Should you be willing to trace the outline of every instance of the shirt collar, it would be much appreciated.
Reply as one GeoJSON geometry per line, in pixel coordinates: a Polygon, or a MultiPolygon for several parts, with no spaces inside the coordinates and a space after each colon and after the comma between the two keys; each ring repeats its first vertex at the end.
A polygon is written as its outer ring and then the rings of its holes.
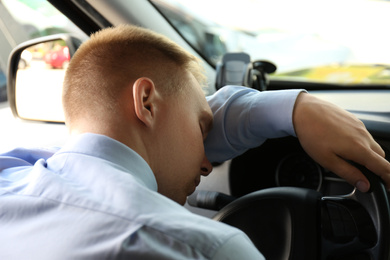
{"type": "Polygon", "coordinates": [[[88,133],[84,133],[70,138],[70,139],[66,144],[58,153],[79,153],[95,157],[106,160],[123,168],[139,181],[143,185],[152,190],[157,191],[157,183],[154,175],[150,167],[144,159],[137,153],[129,147],[118,141],[109,137],[103,135],[88,133]]]}

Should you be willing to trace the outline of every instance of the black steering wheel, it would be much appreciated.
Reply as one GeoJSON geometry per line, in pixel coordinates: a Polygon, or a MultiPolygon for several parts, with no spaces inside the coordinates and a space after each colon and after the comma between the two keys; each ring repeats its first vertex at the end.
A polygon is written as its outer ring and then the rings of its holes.
{"type": "Polygon", "coordinates": [[[356,190],[350,194],[342,196],[324,197],[317,191],[307,189],[290,187],[265,189],[251,193],[234,201],[219,211],[214,219],[236,227],[244,231],[250,238],[267,260],[312,260],[316,259],[327,260],[374,260],[390,259],[390,211],[386,188],[379,177],[362,167],[356,165],[367,177],[372,185],[369,193],[362,193],[356,190]]]}

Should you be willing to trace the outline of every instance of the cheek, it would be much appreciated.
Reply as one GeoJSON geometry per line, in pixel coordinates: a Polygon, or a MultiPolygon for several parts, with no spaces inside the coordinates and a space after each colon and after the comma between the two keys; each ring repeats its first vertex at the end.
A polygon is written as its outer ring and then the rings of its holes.
{"type": "Polygon", "coordinates": [[[177,129],[180,131],[173,131],[169,134],[170,136],[165,141],[166,146],[163,152],[164,161],[161,169],[165,169],[160,173],[161,175],[159,181],[160,191],[172,199],[179,202],[180,199],[184,198],[194,191],[197,178],[200,178],[200,170],[204,155],[203,138],[198,125],[198,128],[191,127],[177,129]]]}
{"type": "Polygon", "coordinates": [[[198,171],[200,164],[204,157],[203,136],[199,124],[198,118],[188,113],[175,116],[175,118],[168,118],[164,123],[161,132],[157,133],[157,138],[160,142],[159,149],[160,156],[164,157],[166,161],[165,162],[164,168],[167,167],[173,170],[181,167],[190,170],[189,167],[196,167],[194,170],[198,171]],[[167,126],[168,121],[171,123],[167,126]]]}

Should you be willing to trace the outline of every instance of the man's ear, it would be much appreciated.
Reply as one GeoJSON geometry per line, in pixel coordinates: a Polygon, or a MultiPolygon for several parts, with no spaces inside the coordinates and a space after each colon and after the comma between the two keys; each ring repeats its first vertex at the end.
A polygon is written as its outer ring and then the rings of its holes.
{"type": "Polygon", "coordinates": [[[155,112],[155,105],[157,94],[154,83],[151,79],[144,77],[137,79],[133,85],[133,91],[134,107],[136,115],[140,121],[141,121],[147,126],[152,126],[154,118],[155,112]]]}

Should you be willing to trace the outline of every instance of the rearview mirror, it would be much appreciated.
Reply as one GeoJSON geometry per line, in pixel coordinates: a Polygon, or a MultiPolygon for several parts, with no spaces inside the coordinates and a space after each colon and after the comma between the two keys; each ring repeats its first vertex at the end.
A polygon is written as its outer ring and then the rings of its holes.
{"type": "Polygon", "coordinates": [[[81,40],[73,36],[66,34],[61,34],[35,39],[24,43],[16,47],[11,54],[9,60],[8,82],[7,91],[10,106],[15,117],[27,120],[50,122],[64,122],[64,118],[61,99],[62,91],[62,86],[67,66],[71,58],[82,42],[81,40]]]}

